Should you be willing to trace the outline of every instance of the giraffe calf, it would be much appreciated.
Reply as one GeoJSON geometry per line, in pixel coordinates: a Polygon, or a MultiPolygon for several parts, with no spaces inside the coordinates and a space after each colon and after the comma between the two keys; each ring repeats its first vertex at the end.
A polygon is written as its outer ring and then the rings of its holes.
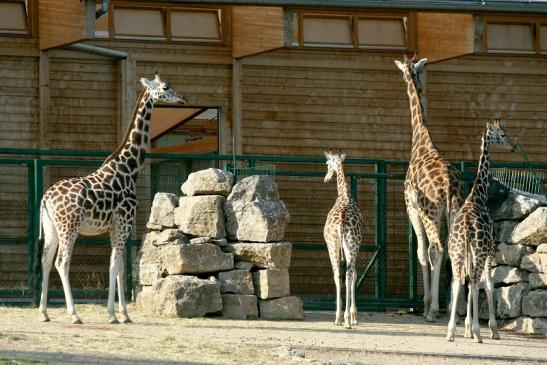
{"type": "Polygon", "coordinates": [[[490,336],[493,339],[500,339],[493,307],[491,268],[494,261],[495,249],[493,237],[493,223],[487,207],[488,197],[489,147],[493,143],[514,151],[514,147],[507,137],[499,120],[495,120],[493,124],[487,123],[486,130],[482,138],[481,153],[476,180],[469,195],[455,217],[449,237],[448,250],[453,272],[451,310],[446,339],[450,341],[454,341],[456,325],[456,310],[459,292],[465,282],[465,278],[469,276],[469,295],[467,305],[467,314],[465,322],[465,337],[469,338],[473,337],[478,344],[482,342],[478,317],[478,305],[479,281],[484,277],[486,294],[488,303],[490,336]]]}

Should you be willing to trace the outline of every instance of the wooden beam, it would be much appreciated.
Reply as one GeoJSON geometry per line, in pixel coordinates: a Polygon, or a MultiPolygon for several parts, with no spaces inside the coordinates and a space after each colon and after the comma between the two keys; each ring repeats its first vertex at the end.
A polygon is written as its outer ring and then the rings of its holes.
{"type": "Polygon", "coordinates": [[[39,62],[39,147],[41,149],[48,149],[47,133],[49,122],[50,96],[49,79],[49,69],[50,63],[48,51],[40,51],[39,62]]]}
{"type": "Polygon", "coordinates": [[[473,14],[428,13],[417,13],[417,46],[420,58],[427,57],[429,63],[473,53],[475,40],[475,22],[473,14]]]}
{"type": "Polygon", "coordinates": [[[135,81],[135,74],[136,66],[135,61],[131,56],[126,59],[122,59],[118,60],[118,91],[117,114],[117,138],[118,142],[122,141],[124,137],[131,118],[136,96],[134,85],[135,81]]]}
{"type": "Polygon", "coordinates": [[[232,9],[232,54],[234,58],[239,58],[271,50],[279,48],[284,46],[284,15],[283,8],[279,7],[234,6],[232,9]]]}
{"type": "Polygon", "coordinates": [[[164,108],[158,107],[153,110],[151,125],[151,140],[153,141],[170,130],[193,118],[204,110],[203,108],[164,108]]]}
{"type": "Polygon", "coordinates": [[[93,0],[80,1],[76,0],[69,0],[62,2],[51,0],[40,0],[38,3],[39,23],[38,21],[39,35],[39,46],[40,50],[44,50],[69,44],[94,37],[95,25],[95,14],[96,2],[93,0]]]}
{"type": "Polygon", "coordinates": [[[237,59],[234,59],[232,71],[232,141],[233,139],[232,148],[232,153],[237,154],[242,154],[242,106],[241,83],[241,72],[242,68],[241,61],[237,59]]]}

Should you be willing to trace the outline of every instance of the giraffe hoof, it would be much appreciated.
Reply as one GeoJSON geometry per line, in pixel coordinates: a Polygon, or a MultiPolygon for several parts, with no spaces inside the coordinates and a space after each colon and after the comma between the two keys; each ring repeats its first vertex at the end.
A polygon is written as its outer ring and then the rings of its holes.
{"type": "Polygon", "coordinates": [[[133,321],[128,317],[124,319],[123,322],[124,323],[126,324],[133,323],[133,321]]]}
{"type": "Polygon", "coordinates": [[[494,333],[492,334],[491,334],[490,338],[496,340],[500,340],[500,336],[499,333],[494,333]]]}
{"type": "Polygon", "coordinates": [[[454,337],[449,335],[449,336],[446,337],[446,340],[449,342],[454,342],[454,337]]]}
{"type": "Polygon", "coordinates": [[[426,321],[429,322],[436,322],[436,320],[435,316],[429,316],[429,314],[426,318],[426,321]]]}
{"type": "Polygon", "coordinates": [[[113,319],[109,319],[108,322],[110,324],[117,324],[121,323],[116,319],[118,318],[111,318],[113,319]]]}
{"type": "Polygon", "coordinates": [[[43,322],[49,322],[51,321],[47,314],[41,314],[40,317],[40,321],[43,322]]]}
{"type": "Polygon", "coordinates": [[[333,323],[337,326],[341,326],[344,324],[340,321],[336,321],[333,323]]]}
{"type": "Polygon", "coordinates": [[[483,343],[483,342],[482,338],[475,338],[474,342],[477,343],[483,343]]]}
{"type": "Polygon", "coordinates": [[[80,318],[77,318],[73,320],[72,323],[75,324],[83,324],[83,323],[80,318]]]}

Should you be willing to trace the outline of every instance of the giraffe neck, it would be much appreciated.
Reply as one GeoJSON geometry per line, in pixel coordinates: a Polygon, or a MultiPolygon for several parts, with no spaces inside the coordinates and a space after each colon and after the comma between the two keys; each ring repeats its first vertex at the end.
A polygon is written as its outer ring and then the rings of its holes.
{"type": "Polygon", "coordinates": [[[432,150],[437,151],[432,142],[427,128],[424,123],[425,117],[423,107],[418,93],[409,71],[405,72],[404,77],[407,84],[407,94],[408,94],[411,112],[412,139],[411,160],[432,150]]]}
{"type": "Polygon", "coordinates": [[[481,153],[477,174],[472,190],[471,195],[475,201],[477,201],[486,207],[487,202],[487,198],[489,182],[488,180],[489,166],[489,152],[490,138],[487,133],[484,133],[482,138],[481,153]]]}
{"type": "Polygon", "coordinates": [[[105,161],[101,167],[107,170],[113,169],[122,171],[130,175],[135,179],[144,164],[145,153],[149,151],[150,141],[150,132],[151,116],[153,105],[151,94],[146,87],[140,94],[135,105],[132,119],[125,136],[123,140],[118,147],[105,161]],[[113,166],[111,162],[115,162],[117,166],[113,166]]]}
{"type": "Polygon", "coordinates": [[[345,175],[342,165],[340,164],[337,169],[336,173],[337,177],[337,188],[338,196],[339,200],[340,198],[344,201],[349,201],[350,197],[348,187],[348,183],[346,182],[345,175]]]}

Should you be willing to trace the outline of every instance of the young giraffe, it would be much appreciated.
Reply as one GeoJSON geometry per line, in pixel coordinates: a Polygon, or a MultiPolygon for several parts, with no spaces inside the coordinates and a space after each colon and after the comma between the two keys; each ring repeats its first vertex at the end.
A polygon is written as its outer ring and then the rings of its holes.
{"type": "Polygon", "coordinates": [[[493,143],[498,144],[507,149],[514,151],[514,147],[507,137],[498,118],[493,124],[487,123],[485,132],[482,137],[481,152],[477,175],[472,190],[455,217],[448,243],[448,251],[451,261],[453,274],[451,314],[448,328],[447,341],[454,341],[456,322],[457,301],[460,288],[465,282],[465,278],[469,275],[469,294],[465,324],[465,337],[474,337],[476,342],[482,342],[478,318],[478,285],[484,270],[485,286],[489,311],[489,326],[492,339],[500,339],[493,307],[492,289],[491,266],[494,261],[495,249],[493,238],[493,224],[487,207],[488,195],[489,147],[493,143]],[[471,304],[473,312],[471,314],[471,304]]]}
{"type": "Polygon", "coordinates": [[[112,249],[109,272],[109,288],[107,309],[110,323],[118,323],[114,309],[115,292],[117,279],[120,311],[123,317],[123,322],[131,322],[127,312],[124,296],[124,256],[125,244],[130,234],[137,207],[136,182],[138,174],[143,165],[145,152],[149,151],[151,114],[155,102],[186,103],[185,98],[178,93],[156,73],[153,82],[141,77],[140,81],[144,88],[137,100],[131,123],[123,141],[113,153],[107,158],[99,169],[87,176],[59,181],[46,191],[41,202],[40,213],[41,231],[39,244],[44,243],[41,260],[42,266],[42,290],[39,310],[42,321],[49,321],[47,310],[48,280],[53,259],[58,248],[55,265],[60,275],[64,290],[68,312],[72,317],[72,322],[78,324],[82,323],[75,309],[69,279],[69,266],[75,241],[79,233],[85,235],[95,235],[110,231],[112,249]]]}
{"type": "Polygon", "coordinates": [[[438,297],[441,266],[444,260],[445,246],[441,237],[449,228],[455,214],[463,202],[463,193],[460,172],[446,161],[432,142],[427,128],[424,123],[425,117],[420,98],[423,91],[420,75],[427,59],[418,60],[408,59],[405,54],[404,62],[395,61],[396,66],[403,72],[403,77],[406,82],[411,112],[412,138],[411,156],[404,184],[404,195],[408,215],[417,237],[418,245],[417,254],[422,270],[424,285],[424,317],[429,321],[435,321],[439,308],[438,297]],[[431,267],[432,276],[430,285],[430,271],[428,265],[428,260],[431,267]]]}
{"type": "Polygon", "coordinates": [[[359,208],[349,193],[342,162],[346,159],[346,154],[334,154],[325,151],[328,170],[324,179],[325,183],[329,183],[335,173],[337,177],[337,188],[338,196],[334,205],[328,214],[324,230],[324,237],[326,242],[333,271],[336,290],[336,314],[335,325],[341,325],[341,274],[340,270],[343,261],[345,261],[346,271],[346,303],[344,317],[345,328],[350,328],[357,323],[357,312],[355,300],[356,271],[355,267],[361,241],[362,223],[362,216],[359,208]]]}

